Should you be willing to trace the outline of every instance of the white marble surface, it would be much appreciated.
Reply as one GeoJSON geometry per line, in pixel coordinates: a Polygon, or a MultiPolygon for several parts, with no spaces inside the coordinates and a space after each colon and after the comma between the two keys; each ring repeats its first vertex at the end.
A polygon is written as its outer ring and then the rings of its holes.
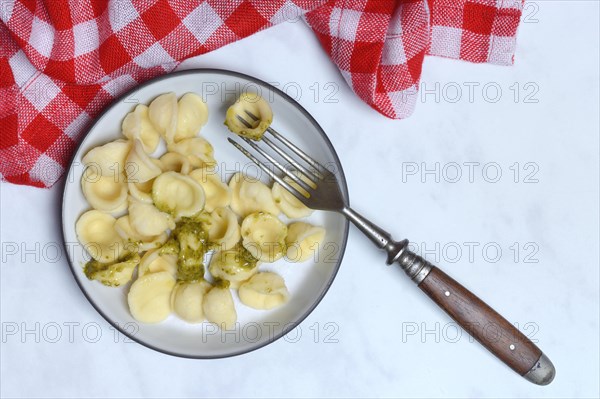
{"type": "Polygon", "coordinates": [[[444,265],[446,270],[531,335],[554,362],[558,371],[556,380],[548,387],[537,387],[521,379],[464,334],[457,339],[455,325],[398,272],[383,265],[383,257],[355,230],[351,231],[347,253],[338,277],[320,306],[300,325],[301,337],[276,342],[253,353],[229,359],[204,361],[173,358],[122,340],[94,310],[76,286],[64,257],[52,262],[61,239],[59,224],[60,184],[49,191],[1,183],[1,319],[2,325],[0,394],[4,397],[281,397],[599,397],[598,150],[598,3],[585,1],[538,2],[527,11],[529,22],[521,25],[515,67],[479,65],[429,57],[424,65],[423,86],[439,92],[422,97],[412,118],[400,121],[387,120],[354,97],[305,24],[288,23],[184,64],[188,66],[228,68],[303,90],[299,101],[316,117],[333,142],[345,168],[353,205],[400,237],[408,237],[444,265]],[[326,342],[325,322],[337,325],[334,342],[326,342]],[[440,179],[421,172],[439,163],[440,179]],[[325,101],[324,94],[338,87],[331,104],[325,101]],[[503,95],[493,104],[494,87],[500,87],[503,95]],[[462,178],[452,184],[458,163],[462,178]],[[462,88],[462,98],[455,103],[456,87],[462,88]],[[477,84],[469,101],[468,83],[477,84]],[[499,182],[493,182],[497,168],[503,173],[499,182]],[[315,81],[320,88],[320,97],[314,97],[315,81]],[[517,102],[514,97],[516,86],[521,93],[517,102]],[[487,99],[481,89],[488,83],[487,99]],[[474,171],[469,179],[469,161],[474,171]]]}

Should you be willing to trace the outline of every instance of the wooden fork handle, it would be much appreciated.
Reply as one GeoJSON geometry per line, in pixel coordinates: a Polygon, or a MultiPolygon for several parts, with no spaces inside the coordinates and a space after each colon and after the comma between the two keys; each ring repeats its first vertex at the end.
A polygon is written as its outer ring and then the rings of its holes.
{"type": "Polygon", "coordinates": [[[555,375],[555,369],[552,363],[542,351],[513,325],[478,297],[452,278],[420,256],[409,249],[407,239],[400,242],[389,241],[385,248],[388,253],[387,264],[398,263],[405,272],[418,286],[425,293],[466,331],[497,357],[516,372],[531,382],[540,385],[547,385],[552,381],[555,375]]]}
{"type": "Polygon", "coordinates": [[[417,286],[424,292],[464,329],[492,353],[516,372],[530,381],[540,385],[548,385],[554,377],[556,371],[549,359],[543,355],[542,351],[513,325],[483,301],[437,267],[433,265],[426,277],[417,286]]]}

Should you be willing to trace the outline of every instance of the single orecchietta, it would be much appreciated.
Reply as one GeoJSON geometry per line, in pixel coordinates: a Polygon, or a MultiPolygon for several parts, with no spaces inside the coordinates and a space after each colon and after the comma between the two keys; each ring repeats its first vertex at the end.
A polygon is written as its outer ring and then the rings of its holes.
{"type": "Polygon", "coordinates": [[[231,132],[253,140],[260,140],[273,121],[273,113],[268,102],[257,94],[245,92],[240,94],[236,102],[229,107],[226,113],[225,124],[231,132]],[[246,122],[245,124],[238,118],[243,118],[246,122]]]}
{"type": "Polygon", "coordinates": [[[245,217],[241,226],[242,244],[255,258],[261,261],[271,263],[283,257],[286,248],[285,241],[287,233],[287,226],[277,217],[271,214],[263,212],[256,212],[245,217]]]}

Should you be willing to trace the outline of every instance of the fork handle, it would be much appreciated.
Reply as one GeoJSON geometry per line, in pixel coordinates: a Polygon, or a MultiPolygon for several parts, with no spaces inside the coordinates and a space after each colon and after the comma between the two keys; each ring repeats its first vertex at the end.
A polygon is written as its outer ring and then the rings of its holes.
{"type": "Polygon", "coordinates": [[[409,250],[407,240],[395,242],[388,233],[348,207],[341,212],[379,247],[387,252],[388,256],[387,264],[397,263],[417,285],[426,294],[465,330],[492,353],[516,372],[531,382],[540,385],[547,385],[554,379],[555,369],[552,363],[537,346],[502,316],[471,292],[452,278],[420,256],[409,250]]]}
{"type": "Polygon", "coordinates": [[[430,271],[417,286],[426,294],[465,330],[491,352],[516,372],[531,382],[541,385],[546,385],[551,382],[555,374],[554,366],[538,347],[513,325],[483,301],[437,267],[432,266],[430,271]]]}

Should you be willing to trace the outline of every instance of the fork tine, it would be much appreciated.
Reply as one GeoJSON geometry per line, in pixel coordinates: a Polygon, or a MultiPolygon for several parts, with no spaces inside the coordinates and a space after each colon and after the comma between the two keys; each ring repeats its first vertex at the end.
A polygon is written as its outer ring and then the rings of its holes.
{"type": "Polygon", "coordinates": [[[240,144],[228,137],[229,142],[253,162],[262,170],[281,185],[299,200],[304,203],[306,197],[301,193],[278,176],[263,164],[240,144]]]}
{"type": "MultiPolygon", "coordinates": [[[[314,167],[317,171],[326,170],[326,168],[303,151],[294,144],[287,139],[282,135],[278,133],[275,129],[270,127],[266,130],[268,131],[281,142],[285,145],[308,164],[314,167]]],[[[258,120],[258,117],[249,111],[244,112],[254,120],[258,120]]]]}
{"type": "Polygon", "coordinates": [[[250,128],[252,127],[250,123],[248,122],[242,117],[238,114],[236,114],[236,118],[243,124],[248,128],[250,128]]]}
{"type": "Polygon", "coordinates": [[[309,194],[313,188],[303,181],[297,176],[282,165],[270,155],[260,148],[256,143],[251,140],[247,138],[243,137],[242,139],[255,150],[261,155],[269,161],[288,177],[294,181],[300,186],[309,194]]]}
{"type": "MultiPolygon", "coordinates": [[[[308,164],[313,167],[318,171],[323,170],[328,170],[322,165],[313,159],[306,153],[299,148],[293,143],[287,139],[276,130],[270,127],[266,130],[285,145],[308,164]]],[[[247,115],[256,121],[259,118],[250,111],[245,111],[247,115]]]]}
{"type": "Polygon", "coordinates": [[[317,170],[311,171],[303,166],[297,162],[284,151],[276,145],[273,141],[268,138],[263,136],[261,140],[276,152],[296,169],[305,175],[309,180],[315,184],[318,182],[316,181],[324,179],[322,173],[317,170]]]}
{"type": "Polygon", "coordinates": [[[255,121],[259,120],[258,119],[258,117],[254,115],[254,114],[249,111],[245,110],[245,113],[249,116],[255,121]]]}
{"type": "Polygon", "coordinates": [[[295,153],[306,162],[314,168],[321,173],[321,171],[327,170],[324,166],[309,156],[303,151],[297,147],[297,146],[287,139],[282,135],[272,128],[268,128],[268,131],[291,150],[295,153]]]}
{"type": "MultiPolygon", "coordinates": [[[[276,152],[296,169],[305,175],[312,183],[316,184],[318,182],[315,180],[323,180],[323,174],[319,171],[317,169],[313,172],[303,166],[297,162],[284,151],[280,148],[272,141],[266,137],[262,136],[262,141],[263,141],[276,152]]],[[[250,128],[251,126],[242,116],[236,115],[237,119],[241,122],[246,126],[250,128]]],[[[245,112],[248,116],[254,120],[257,120],[257,117],[249,111],[245,110],[245,112]]]]}

